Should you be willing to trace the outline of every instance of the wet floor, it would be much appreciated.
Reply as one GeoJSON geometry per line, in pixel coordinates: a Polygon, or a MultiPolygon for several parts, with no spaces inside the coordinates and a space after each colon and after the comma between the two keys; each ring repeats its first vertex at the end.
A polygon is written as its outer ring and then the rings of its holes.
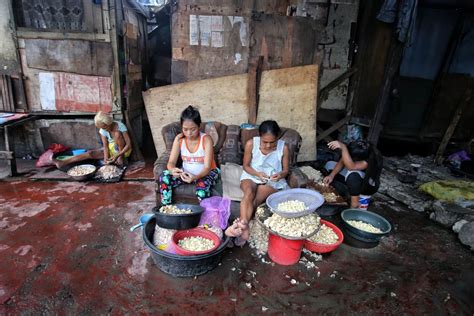
{"type": "Polygon", "coordinates": [[[135,233],[128,232],[129,227],[136,223],[140,214],[151,210],[155,202],[153,182],[123,182],[116,184],[89,184],[70,182],[37,182],[15,181],[0,183],[0,314],[37,313],[97,314],[152,313],[189,314],[246,314],[257,313],[282,314],[344,314],[349,313],[368,314],[472,314],[474,310],[474,258],[472,252],[461,245],[452,232],[435,224],[419,214],[393,206],[378,204],[372,209],[388,218],[394,226],[394,233],[382,241],[377,247],[362,249],[343,244],[336,252],[324,256],[322,262],[316,262],[317,268],[308,269],[300,264],[288,267],[262,263],[248,247],[228,249],[224,254],[222,264],[208,274],[194,278],[174,278],[163,273],[154,265],[148,250],[144,246],[138,229],[135,233]]]}

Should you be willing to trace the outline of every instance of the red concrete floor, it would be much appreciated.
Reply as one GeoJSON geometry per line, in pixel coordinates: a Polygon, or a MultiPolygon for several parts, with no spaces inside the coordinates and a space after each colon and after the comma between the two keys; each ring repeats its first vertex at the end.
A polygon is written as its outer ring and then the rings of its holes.
{"type": "Polygon", "coordinates": [[[21,180],[0,183],[0,314],[155,314],[242,314],[261,313],[264,305],[268,314],[413,314],[472,314],[474,310],[474,292],[473,255],[469,250],[461,246],[452,232],[434,224],[421,215],[403,209],[393,210],[379,203],[374,209],[388,218],[394,225],[394,233],[373,249],[360,249],[344,244],[336,251],[317,263],[319,269],[308,270],[302,264],[289,267],[265,264],[253,255],[249,248],[225,250],[221,266],[205,275],[195,278],[174,278],[163,273],[154,265],[149,252],[144,246],[139,231],[132,233],[127,229],[137,221],[139,213],[150,211],[155,201],[153,182],[123,182],[116,184],[89,184],[69,182],[31,182],[21,180]],[[294,279],[299,283],[292,285],[290,279],[294,279]]]}

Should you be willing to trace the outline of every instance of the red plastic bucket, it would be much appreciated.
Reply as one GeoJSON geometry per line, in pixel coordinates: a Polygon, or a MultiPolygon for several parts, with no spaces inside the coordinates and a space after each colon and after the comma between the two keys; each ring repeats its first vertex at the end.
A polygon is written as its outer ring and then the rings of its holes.
{"type": "Polygon", "coordinates": [[[299,260],[301,255],[301,251],[306,240],[291,240],[269,233],[268,254],[271,260],[276,263],[282,265],[291,265],[296,264],[299,260]]]}

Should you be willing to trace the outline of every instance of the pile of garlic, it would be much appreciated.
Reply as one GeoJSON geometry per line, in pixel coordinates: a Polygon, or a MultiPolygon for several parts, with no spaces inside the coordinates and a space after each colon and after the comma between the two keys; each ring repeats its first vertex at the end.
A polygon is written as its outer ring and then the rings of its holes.
{"type": "Polygon", "coordinates": [[[312,214],[304,216],[292,218],[286,218],[278,215],[278,214],[274,214],[268,218],[264,221],[264,225],[265,225],[276,233],[290,237],[303,237],[308,235],[316,230],[320,223],[320,219],[318,215],[312,214]]]}
{"type": "MultiPolygon", "coordinates": [[[[263,255],[267,253],[268,249],[268,232],[259,224],[258,224],[256,220],[251,220],[249,223],[249,246],[254,249],[257,255],[263,255]]],[[[256,210],[258,212],[260,208],[256,210]]]]}
{"type": "Polygon", "coordinates": [[[290,213],[303,212],[306,208],[306,206],[304,202],[297,200],[290,200],[283,202],[279,203],[277,207],[278,211],[290,213]]]}
{"type": "Polygon", "coordinates": [[[178,241],[178,245],[182,248],[191,251],[204,251],[212,249],[214,246],[214,241],[211,240],[200,236],[195,236],[191,237],[186,237],[178,241]]]}
{"type": "Polygon", "coordinates": [[[336,202],[338,197],[335,193],[331,192],[327,193],[322,193],[322,194],[324,197],[325,201],[330,203],[335,202],[336,202]]]}
{"type": "Polygon", "coordinates": [[[322,178],[322,173],[317,170],[309,166],[302,166],[304,167],[300,167],[300,169],[309,179],[314,181],[315,182],[319,182],[322,178]]]}
{"type": "Polygon", "coordinates": [[[67,172],[70,176],[81,176],[89,174],[95,171],[96,168],[94,166],[90,165],[80,165],[72,168],[67,172]]]}
{"type": "Polygon", "coordinates": [[[174,205],[166,205],[164,206],[163,206],[159,209],[160,213],[169,214],[175,214],[173,215],[180,214],[191,214],[193,210],[189,209],[181,209],[174,205]]]}
{"type": "Polygon", "coordinates": [[[104,165],[106,166],[102,166],[97,172],[96,176],[100,177],[106,180],[108,180],[112,179],[121,175],[121,169],[118,167],[114,165],[104,165]]]}
{"type": "Polygon", "coordinates": [[[337,243],[338,239],[338,237],[336,233],[329,227],[323,224],[322,224],[318,232],[314,235],[309,238],[310,241],[317,243],[323,244],[327,244],[328,245],[337,243]]]}
{"type": "Polygon", "coordinates": [[[352,226],[361,230],[364,231],[372,233],[382,233],[382,231],[378,228],[368,223],[361,221],[351,220],[346,221],[352,226]]]}

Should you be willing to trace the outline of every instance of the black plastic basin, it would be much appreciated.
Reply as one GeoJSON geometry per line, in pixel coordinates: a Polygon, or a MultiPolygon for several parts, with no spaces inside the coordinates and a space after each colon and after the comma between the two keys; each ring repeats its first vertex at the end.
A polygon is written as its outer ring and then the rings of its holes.
{"type": "Polygon", "coordinates": [[[156,218],[157,225],[163,228],[169,229],[182,230],[193,228],[198,226],[201,216],[204,210],[201,206],[197,205],[185,204],[176,204],[174,205],[180,209],[191,209],[193,213],[189,214],[166,214],[159,211],[160,207],[153,207],[153,213],[155,214],[156,218]]]}
{"type": "Polygon", "coordinates": [[[223,251],[230,240],[227,236],[215,251],[207,254],[192,256],[182,256],[164,251],[157,248],[153,245],[153,238],[157,221],[154,215],[145,225],[142,234],[144,242],[151,251],[152,257],[154,262],[159,268],[162,271],[173,276],[180,277],[191,277],[204,274],[214,269],[218,265],[221,260],[223,251]]]}
{"type": "Polygon", "coordinates": [[[341,212],[341,217],[344,223],[347,233],[353,237],[359,240],[366,242],[378,242],[384,236],[390,233],[392,227],[390,223],[383,217],[375,213],[369,211],[358,209],[348,209],[341,212]],[[381,233],[373,233],[364,231],[357,228],[351,225],[347,221],[352,220],[361,221],[370,224],[382,231],[381,233]]]}

